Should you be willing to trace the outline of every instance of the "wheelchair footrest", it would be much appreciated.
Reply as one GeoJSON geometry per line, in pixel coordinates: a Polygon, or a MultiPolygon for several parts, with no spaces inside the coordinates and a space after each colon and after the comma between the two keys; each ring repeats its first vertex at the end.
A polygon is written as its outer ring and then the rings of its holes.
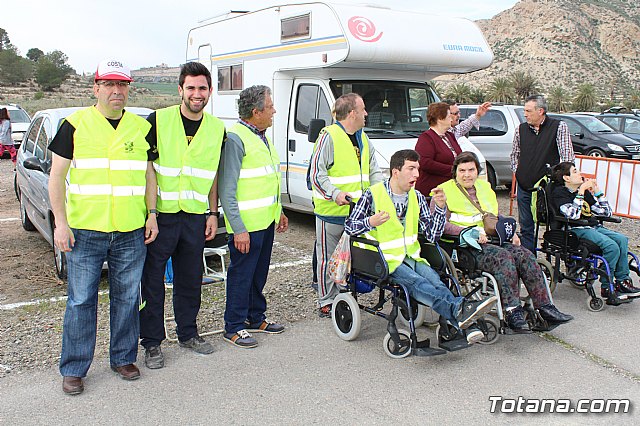
{"type": "Polygon", "coordinates": [[[430,340],[428,338],[422,341],[418,341],[415,348],[413,350],[413,355],[418,356],[431,356],[442,355],[448,353],[444,350],[436,347],[430,347],[430,340]]]}
{"type": "Polygon", "coordinates": [[[535,324],[532,328],[532,331],[545,332],[550,331],[561,325],[556,323],[550,324],[545,321],[544,323],[539,323],[535,324]]]}
{"type": "Polygon", "coordinates": [[[461,333],[457,333],[456,338],[452,340],[441,340],[439,344],[440,348],[450,352],[456,351],[468,348],[469,346],[465,336],[461,333]]]}

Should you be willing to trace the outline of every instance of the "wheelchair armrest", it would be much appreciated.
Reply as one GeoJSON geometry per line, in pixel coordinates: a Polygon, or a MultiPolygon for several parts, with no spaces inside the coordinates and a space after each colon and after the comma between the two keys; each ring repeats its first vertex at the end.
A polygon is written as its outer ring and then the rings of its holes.
{"type": "Polygon", "coordinates": [[[621,223],[621,219],[618,217],[611,217],[595,215],[594,217],[600,222],[620,223],[621,223]]]}
{"type": "Polygon", "coordinates": [[[570,219],[565,216],[564,216],[559,215],[553,218],[557,222],[567,224],[573,226],[589,226],[589,222],[587,220],[581,219],[570,219]]]}
{"type": "Polygon", "coordinates": [[[355,242],[362,244],[369,245],[375,247],[379,247],[379,242],[375,240],[372,240],[367,238],[356,236],[350,236],[350,240],[352,243],[355,242]]]}

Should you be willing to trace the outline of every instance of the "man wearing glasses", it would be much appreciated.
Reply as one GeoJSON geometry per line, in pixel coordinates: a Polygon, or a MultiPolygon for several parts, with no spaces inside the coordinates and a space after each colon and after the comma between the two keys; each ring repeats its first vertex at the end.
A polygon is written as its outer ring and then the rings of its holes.
{"type": "Polygon", "coordinates": [[[154,185],[147,185],[147,177],[154,175],[149,156],[149,145],[145,139],[150,127],[146,120],[124,110],[129,95],[129,85],[132,80],[129,69],[117,60],[105,60],[99,64],[95,75],[93,91],[97,100],[96,105],[75,112],[66,118],[49,147],[53,154],[49,185],[49,195],[55,219],[54,242],[57,248],[66,253],[68,272],[68,298],[64,319],[60,371],[63,377],[63,391],[70,395],[81,394],[84,389],[83,380],[91,364],[95,348],[97,319],[98,288],[103,263],[107,260],[109,269],[110,329],[110,368],[126,380],[135,380],[141,376],[136,364],[139,328],[138,318],[140,283],[147,245],[156,238],[158,231],[155,215],[147,215],[147,201],[155,189],[154,185]]]}
{"type": "Polygon", "coordinates": [[[464,137],[473,128],[479,129],[480,122],[480,118],[484,116],[491,106],[491,102],[485,102],[477,107],[476,112],[460,123],[460,109],[456,101],[451,99],[443,101],[448,104],[451,116],[451,128],[449,131],[453,133],[457,141],[464,137]]]}

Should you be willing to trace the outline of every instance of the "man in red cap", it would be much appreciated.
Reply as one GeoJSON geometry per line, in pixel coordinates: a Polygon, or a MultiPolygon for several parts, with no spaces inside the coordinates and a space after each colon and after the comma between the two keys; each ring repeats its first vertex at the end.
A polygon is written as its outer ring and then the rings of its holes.
{"type": "Polygon", "coordinates": [[[80,394],[84,389],[83,380],[93,359],[96,337],[98,289],[103,262],[108,261],[110,301],[110,367],[125,380],[135,380],[141,376],[136,365],[139,330],[138,308],[139,289],[147,244],[154,240],[158,232],[155,214],[147,214],[147,201],[156,186],[155,175],[149,157],[149,145],[145,139],[150,127],[146,120],[123,109],[128,101],[129,85],[132,80],[129,69],[117,60],[106,60],[100,63],[96,72],[93,90],[97,101],[96,105],[77,111],[66,118],[49,147],[53,154],[49,185],[50,200],[55,218],[54,242],[57,248],[66,253],[68,272],[68,300],[64,319],[60,371],[63,377],[63,392],[71,395],[80,394]],[[68,185],[64,183],[68,175],[68,185]]]}

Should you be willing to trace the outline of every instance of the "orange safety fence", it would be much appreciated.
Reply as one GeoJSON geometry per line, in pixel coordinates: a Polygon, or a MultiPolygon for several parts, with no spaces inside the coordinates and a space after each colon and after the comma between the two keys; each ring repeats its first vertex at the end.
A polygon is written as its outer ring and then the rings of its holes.
{"type": "MultiPolygon", "coordinates": [[[[599,186],[606,196],[613,211],[614,215],[629,218],[640,219],[640,161],[577,155],[575,162],[577,168],[581,171],[583,176],[589,178],[595,178],[599,186]]],[[[514,173],[512,180],[510,199],[510,215],[512,215],[514,201],[517,197],[517,187],[514,173]]]]}

